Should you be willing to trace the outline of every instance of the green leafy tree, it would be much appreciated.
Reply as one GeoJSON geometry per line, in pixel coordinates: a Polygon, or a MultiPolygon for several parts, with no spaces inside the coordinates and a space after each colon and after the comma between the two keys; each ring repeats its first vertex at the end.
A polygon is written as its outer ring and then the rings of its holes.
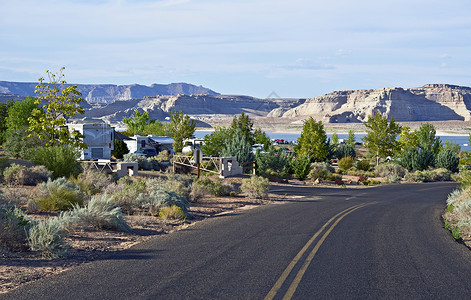
{"type": "Polygon", "coordinates": [[[183,147],[183,142],[184,140],[192,137],[195,131],[195,127],[196,125],[194,121],[190,120],[189,116],[180,111],[175,111],[177,112],[170,113],[171,124],[171,128],[172,136],[174,140],[173,148],[175,152],[181,152],[183,147]]]}
{"type": "Polygon", "coordinates": [[[348,135],[348,137],[346,141],[346,144],[351,146],[354,147],[355,147],[355,140],[356,138],[353,130],[349,130],[348,135]]]}
{"type": "Polygon", "coordinates": [[[3,145],[3,147],[9,156],[14,157],[28,159],[30,158],[30,153],[35,151],[35,148],[39,146],[43,146],[44,142],[35,135],[31,133],[23,128],[12,131],[8,134],[7,138],[3,145]]]}
{"type": "Polygon", "coordinates": [[[133,113],[133,117],[132,118],[128,118],[124,117],[122,121],[124,123],[127,125],[129,131],[134,135],[142,134],[145,129],[145,128],[148,123],[149,118],[149,113],[146,111],[141,113],[137,108],[133,113]]]}
{"type": "Polygon", "coordinates": [[[266,135],[266,133],[259,128],[257,128],[254,133],[253,136],[253,140],[254,144],[261,144],[265,145],[263,147],[264,151],[270,151],[272,147],[272,142],[270,138],[266,135]]]}
{"type": "Polygon", "coordinates": [[[5,142],[5,137],[7,129],[7,121],[9,108],[14,104],[13,100],[10,101],[6,103],[0,103],[0,144],[3,144],[4,140],[5,142]]]}
{"type": "Polygon", "coordinates": [[[29,127],[29,118],[32,117],[33,110],[39,109],[38,105],[36,102],[36,98],[32,97],[26,97],[23,101],[15,102],[8,110],[8,115],[6,119],[6,123],[9,132],[29,127]]]}
{"type": "Polygon", "coordinates": [[[205,136],[203,141],[202,150],[205,155],[212,156],[220,156],[225,146],[227,141],[231,138],[231,132],[230,128],[224,127],[217,127],[212,133],[205,136]]]}
{"type": "Polygon", "coordinates": [[[378,157],[386,157],[393,154],[396,150],[398,146],[398,142],[396,140],[397,136],[401,131],[401,126],[395,123],[393,117],[389,123],[387,118],[383,116],[379,111],[373,117],[369,116],[367,122],[364,123],[366,130],[367,135],[363,139],[366,148],[372,153],[378,157]]]}
{"type": "Polygon", "coordinates": [[[48,84],[43,77],[39,78],[39,83],[36,87],[35,93],[39,95],[35,103],[39,106],[42,101],[42,106],[33,110],[30,118],[28,118],[30,131],[36,133],[39,138],[44,139],[47,145],[61,145],[70,144],[84,149],[86,146],[83,140],[83,135],[76,131],[70,132],[66,125],[68,119],[78,114],[84,114],[84,108],[80,105],[83,101],[76,85],[71,86],[67,86],[62,72],[66,68],[61,68],[57,75],[48,70],[46,71],[49,80],[48,84]]]}
{"type": "Polygon", "coordinates": [[[461,148],[459,144],[455,143],[452,142],[447,140],[442,145],[442,150],[441,148],[440,152],[444,150],[449,150],[457,154],[459,154],[461,150],[461,148]]]}
{"type": "Polygon", "coordinates": [[[222,156],[235,156],[239,163],[249,162],[254,160],[254,155],[252,152],[252,147],[245,134],[238,128],[232,134],[231,138],[227,141],[226,145],[222,151],[222,156]]]}
{"type": "Polygon", "coordinates": [[[298,142],[295,148],[296,153],[301,156],[309,157],[311,161],[318,162],[325,161],[329,156],[329,146],[327,142],[327,136],[323,125],[321,121],[316,122],[311,116],[303,125],[303,129],[301,135],[298,139],[298,142]]]}
{"type": "Polygon", "coordinates": [[[244,134],[251,145],[255,144],[254,143],[252,131],[253,129],[253,123],[250,119],[248,115],[242,112],[239,117],[235,116],[234,115],[233,120],[230,128],[231,128],[233,132],[237,131],[237,129],[241,129],[239,130],[244,134]]]}
{"type": "Polygon", "coordinates": [[[146,135],[167,136],[172,136],[170,124],[168,123],[161,122],[157,120],[150,120],[145,126],[142,135],[146,135]]]}
{"type": "Polygon", "coordinates": [[[414,131],[411,131],[411,130],[409,126],[403,126],[399,135],[398,146],[396,150],[397,154],[399,155],[404,151],[411,149],[417,148],[419,147],[419,143],[416,135],[414,131]]]}

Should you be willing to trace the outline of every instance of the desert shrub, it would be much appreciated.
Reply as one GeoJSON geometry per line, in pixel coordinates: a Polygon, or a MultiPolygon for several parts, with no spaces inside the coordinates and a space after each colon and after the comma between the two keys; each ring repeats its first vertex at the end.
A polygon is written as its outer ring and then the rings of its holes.
{"type": "Polygon", "coordinates": [[[409,149],[402,152],[401,156],[398,161],[401,166],[410,171],[417,170],[421,171],[426,169],[430,166],[434,166],[435,160],[434,153],[430,151],[422,149],[417,149],[409,149]]]}
{"type": "Polygon", "coordinates": [[[35,164],[40,165],[44,165],[47,169],[51,171],[54,178],[64,177],[68,177],[72,175],[76,175],[80,173],[80,165],[77,160],[80,156],[78,149],[68,145],[55,145],[57,146],[41,147],[36,147],[31,153],[32,157],[30,158],[35,164]]]}
{"type": "Polygon", "coordinates": [[[68,249],[65,239],[66,234],[63,229],[63,225],[59,218],[55,217],[42,221],[38,222],[32,225],[28,233],[28,242],[29,246],[32,251],[40,251],[43,257],[47,259],[55,259],[64,257],[68,249]]]}
{"type": "Polygon", "coordinates": [[[369,171],[371,168],[370,160],[368,159],[365,159],[357,161],[356,166],[357,169],[360,170],[365,171],[369,171]]]}
{"type": "Polygon", "coordinates": [[[114,150],[112,150],[112,155],[117,159],[122,159],[124,155],[129,153],[129,150],[125,142],[122,140],[115,139],[114,142],[114,150]]]}
{"type": "Polygon", "coordinates": [[[242,180],[241,191],[246,194],[247,194],[248,197],[253,198],[259,199],[266,198],[268,190],[270,185],[268,180],[269,179],[258,176],[251,176],[250,178],[246,178],[242,180]]]}
{"type": "Polygon", "coordinates": [[[10,167],[5,168],[3,171],[3,175],[5,183],[9,185],[23,185],[23,179],[26,168],[27,167],[23,166],[13,163],[10,167]]]}
{"type": "Polygon", "coordinates": [[[47,168],[43,166],[39,166],[27,167],[15,164],[13,164],[9,167],[5,168],[3,173],[5,182],[9,185],[35,185],[41,182],[47,181],[52,175],[51,171],[47,170],[47,168]]]}
{"type": "Polygon", "coordinates": [[[319,169],[315,168],[317,169],[312,169],[309,174],[309,178],[310,177],[314,180],[318,178],[324,180],[333,180],[333,175],[329,170],[325,169],[319,169]]]}
{"type": "Polygon", "coordinates": [[[15,206],[10,206],[2,205],[0,208],[0,246],[11,251],[22,251],[27,250],[27,240],[26,231],[30,224],[30,222],[22,210],[15,206]]]}
{"type": "Polygon", "coordinates": [[[123,217],[122,209],[112,200],[112,198],[106,195],[92,197],[90,201],[83,207],[76,205],[73,210],[61,213],[60,217],[67,220],[65,223],[72,223],[84,226],[91,226],[96,228],[130,232],[130,228],[123,217]]]}
{"type": "Polygon", "coordinates": [[[316,162],[311,164],[311,170],[321,169],[325,169],[332,173],[336,172],[335,171],[335,168],[330,165],[329,163],[325,162],[316,162]]]}
{"type": "Polygon", "coordinates": [[[151,157],[149,158],[143,155],[140,155],[132,153],[128,153],[123,155],[123,161],[126,162],[137,162],[138,164],[138,168],[144,170],[159,170],[160,168],[159,163],[156,159],[151,157]]]}
{"type": "Polygon", "coordinates": [[[288,156],[287,156],[281,151],[270,153],[262,153],[261,151],[257,151],[255,155],[256,167],[257,165],[256,171],[257,175],[261,176],[268,177],[272,175],[279,176],[287,176],[291,174],[291,170],[289,166],[290,160],[288,156]]]}
{"type": "Polygon", "coordinates": [[[38,195],[35,200],[39,207],[43,211],[56,211],[67,210],[72,208],[76,205],[81,205],[83,201],[84,197],[78,186],[75,185],[66,180],[66,179],[62,177],[55,180],[48,179],[48,181],[44,182],[39,185],[39,190],[38,195]]]}
{"type": "Polygon", "coordinates": [[[292,160],[291,167],[294,173],[298,179],[302,181],[303,180],[307,177],[310,171],[310,158],[306,156],[300,156],[292,160]]]}
{"type": "Polygon", "coordinates": [[[71,179],[72,183],[76,184],[85,194],[90,196],[102,192],[105,187],[109,185],[111,181],[107,174],[92,168],[90,165],[82,165],[83,171],[80,173],[76,179],[71,179]]]}
{"type": "Polygon", "coordinates": [[[347,157],[349,156],[341,158],[338,162],[338,165],[341,170],[347,170],[353,167],[354,159],[353,157],[347,157]]]}
{"type": "Polygon", "coordinates": [[[164,207],[159,211],[159,216],[158,214],[159,219],[166,220],[170,219],[179,220],[185,220],[187,216],[186,215],[184,211],[178,206],[174,205],[170,206],[164,207]]]}
{"type": "Polygon", "coordinates": [[[109,194],[112,197],[113,201],[120,205],[123,210],[132,215],[135,211],[140,209],[140,204],[136,202],[140,194],[146,193],[146,188],[147,184],[145,180],[139,179],[132,181],[128,181],[128,179],[121,180],[121,178],[117,184],[110,185],[105,189],[105,193],[109,194]]]}
{"type": "Polygon", "coordinates": [[[459,161],[459,157],[457,153],[450,149],[444,149],[438,153],[435,163],[437,168],[443,168],[447,169],[452,172],[456,172],[458,169],[459,161]]]}
{"type": "Polygon", "coordinates": [[[169,161],[170,161],[171,156],[169,151],[167,150],[162,150],[164,151],[160,151],[155,158],[158,162],[169,161]]]}
{"type": "Polygon", "coordinates": [[[386,164],[381,164],[376,166],[375,169],[375,174],[380,177],[386,177],[395,176],[401,178],[405,176],[406,170],[400,165],[393,163],[388,163],[386,164]]]}
{"type": "Polygon", "coordinates": [[[170,176],[165,180],[161,181],[161,182],[168,191],[173,192],[174,192],[180,196],[187,198],[188,198],[191,190],[187,181],[181,177],[177,176],[170,176]]]}
{"type": "Polygon", "coordinates": [[[442,181],[446,181],[450,180],[451,176],[451,172],[449,170],[441,168],[441,169],[430,170],[416,171],[412,173],[409,173],[405,175],[405,179],[412,182],[427,182],[442,181]]]}
{"type": "Polygon", "coordinates": [[[338,146],[335,152],[336,157],[339,159],[341,159],[345,157],[350,157],[354,158],[356,157],[356,153],[355,148],[351,145],[346,144],[342,144],[338,146]]]}
{"type": "Polygon", "coordinates": [[[390,174],[386,176],[387,182],[390,183],[399,183],[401,181],[401,177],[398,176],[394,174],[390,174]]]}
{"type": "Polygon", "coordinates": [[[155,182],[150,184],[154,187],[152,187],[152,191],[148,194],[140,194],[136,200],[137,203],[141,209],[148,212],[152,215],[158,215],[159,211],[164,207],[175,205],[181,208],[186,213],[190,205],[187,199],[179,195],[174,192],[169,191],[163,186],[156,182],[155,182]]]}
{"type": "Polygon", "coordinates": [[[417,151],[413,157],[412,163],[412,167],[414,170],[418,170],[420,171],[424,170],[430,166],[433,166],[435,160],[433,152],[421,149],[417,151]]]}

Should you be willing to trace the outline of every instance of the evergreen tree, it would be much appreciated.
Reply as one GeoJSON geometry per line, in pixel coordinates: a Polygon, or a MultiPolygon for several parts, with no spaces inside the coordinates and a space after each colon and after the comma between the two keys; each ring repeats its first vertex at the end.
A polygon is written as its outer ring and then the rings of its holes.
{"type": "Polygon", "coordinates": [[[222,156],[235,156],[239,163],[254,161],[254,155],[252,151],[252,146],[246,136],[244,132],[239,128],[233,132],[231,137],[228,141],[222,152],[222,156]]]}

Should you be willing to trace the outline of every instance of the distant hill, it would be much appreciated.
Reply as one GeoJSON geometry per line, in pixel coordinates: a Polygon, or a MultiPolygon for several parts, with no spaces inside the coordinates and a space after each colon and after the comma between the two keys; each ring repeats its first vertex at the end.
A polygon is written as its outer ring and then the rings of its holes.
{"type": "MultiPolygon", "coordinates": [[[[137,84],[127,85],[99,84],[78,84],[78,89],[82,94],[83,99],[90,104],[98,103],[107,104],[115,101],[119,101],[135,99],[141,99],[147,96],[168,95],[176,95],[180,94],[189,95],[219,95],[214,91],[205,87],[184,83],[172,83],[170,84],[153,84],[149,86],[141,85],[137,84]]],[[[34,90],[38,83],[0,81],[0,99],[5,98],[5,94],[17,95],[22,97],[31,96],[35,96],[34,90]]]]}
{"type": "Polygon", "coordinates": [[[389,118],[393,117],[397,121],[443,121],[448,120],[471,121],[471,88],[445,84],[428,84],[418,88],[402,88],[398,87],[364,90],[337,91],[309,99],[299,106],[287,110],[283,109],[274,110],[267,116],[272,117],[292,119],[304,119],[309,116],[327,123],[364,122],[372,115],[378,111],[389,118]]]}

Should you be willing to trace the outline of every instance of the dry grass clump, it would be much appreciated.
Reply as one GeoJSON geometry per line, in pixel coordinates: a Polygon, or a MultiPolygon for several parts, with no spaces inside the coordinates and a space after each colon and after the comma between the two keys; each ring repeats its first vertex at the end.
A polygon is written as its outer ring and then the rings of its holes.
{"type": "Polygon", "coordinates": [[[257,176],[250,176],[252,177],[248,178],[242,180],[241,191],[251,198],[260,199],[266,198],[268,194],[267,193],[270,186],[269,181],[268,179],[263,177],[257,176]]]}

